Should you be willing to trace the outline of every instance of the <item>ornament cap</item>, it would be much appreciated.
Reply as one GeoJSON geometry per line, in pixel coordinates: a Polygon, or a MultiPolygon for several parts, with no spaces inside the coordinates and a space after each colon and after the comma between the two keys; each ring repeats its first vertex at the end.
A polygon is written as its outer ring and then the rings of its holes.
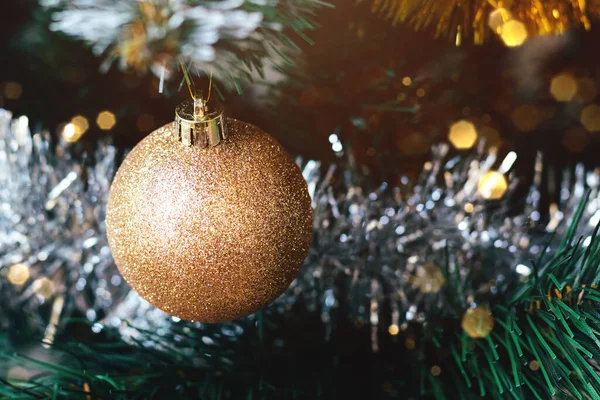
{"type": "Polygon", "coordinates": [[[222,103],[216,99],[206,100],[201,96],[197,96],[193,99],[188,99],[177,106],[175,113],[175,126],[174,133],[180,142],[186,146],[194,146],[203,148],[214,147],[226,139],[227,135],[226,119],[224,115],[224,107],[222,103]]]}

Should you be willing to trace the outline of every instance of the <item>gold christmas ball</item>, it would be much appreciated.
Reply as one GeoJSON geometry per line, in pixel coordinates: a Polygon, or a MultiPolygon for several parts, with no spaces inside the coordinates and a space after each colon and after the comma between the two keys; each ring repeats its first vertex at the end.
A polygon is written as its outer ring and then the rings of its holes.
{"type": "Polygon", "coordinates": [[[485,338],[490,334],[493,329],[495,322],[494,318],[490,311],[485,307],[481,306],[467,309],[463,315],[461,325],[463,329],[469,337],[476,339],[485,338]]]}
{"type": "Polygon", "coordinates": [[[227,125],[227,137],[214,147],[200,147],[193,144],[195,139],[185,138],[189,125],[174,123],[168,124],[150,134],[131,151],[119,169],[112,184],[107,205],[106,219],[108,240],[116,263],[124,278],[142,297],[160,309],[181,319],[205,322],[229,321],[255,312],[271,303],[287,288],[298,272],[308,251],[312,230],[312,215],[311,200],[299,167],[276,140],[255,126],[223,117],[221,122],[227,125]]]}

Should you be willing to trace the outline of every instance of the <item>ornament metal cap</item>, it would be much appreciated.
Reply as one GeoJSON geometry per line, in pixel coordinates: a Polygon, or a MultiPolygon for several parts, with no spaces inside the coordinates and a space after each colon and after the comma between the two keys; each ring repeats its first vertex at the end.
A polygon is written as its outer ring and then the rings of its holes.
{"type": "Polygon", "coordinates": [[[206,100],[201,96],[195,96],[195,99],[189,99],[183,102],[176,108],[175,115],[175,134],[180,142],[186,146],[194,146],[203,148],[216,146],[227,137],[226,119],[224,115],[224,107],[222,103],[216,99],[206,100]]]}

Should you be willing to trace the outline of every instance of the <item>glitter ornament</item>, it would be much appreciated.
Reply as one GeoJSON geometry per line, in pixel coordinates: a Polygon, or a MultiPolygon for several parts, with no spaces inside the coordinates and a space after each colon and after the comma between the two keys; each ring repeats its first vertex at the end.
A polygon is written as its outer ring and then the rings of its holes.
{"type": "Polygon", "coordinates": [[[312,210],[307,185],[298,166],[276,140],[256,127],[224,116],[222,104],[197,99],[186,101],[176,109],[176,121],[151,133],[130,152],[119,169],[112,184],[107,205],[107,236],[117,265],[126,281],[144,298],[163,311],[182,319],[206,322],[218,322],[232,320],[255,312],[272,302],[288,287],[297,274],[309,248],[312,230],[312,210]]]}
{"type": "Polygon", "coordinates": [[[479,306],[477,307],[467,309],[463,315],[461,325],[463,329],[469,337],[476,339],[488,337],[493,329],[495,322],[494,317],[486,307],[479,306]]]}

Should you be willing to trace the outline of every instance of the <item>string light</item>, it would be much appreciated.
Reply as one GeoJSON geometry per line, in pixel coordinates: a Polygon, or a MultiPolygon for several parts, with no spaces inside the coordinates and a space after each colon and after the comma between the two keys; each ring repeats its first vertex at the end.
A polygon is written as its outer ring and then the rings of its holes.
{"type": "Polygon", "coordinates": [[[496,200],[501,199],[504,195],[508,188],[508,183],[504,175],[496,171],[490,171],[483,176],[480,180],[478,184],[478,190],[482,197],[487,200],[496,200]]]}
{"type": "Polygon", "coordinates": [[[552,79],[550,87],[550,92],[554,99],[561,102],[567,102],[572,100],[575,96],[577,92],[578,85],[576,79],[570,74],[563,73],[555,76],[552,79]]]}
{"type": "Polygon", "coordinates": [[[512,113],[511,116],[512,121],[519,131],[524,132],[530,132],[534,130],[538,127],[541,122],[541,115],[537,107],[533,105],[529,104],[519,105],[512,113]]]}
{"type": "Polygon", "coordinates": [[[49,279],[45,277],[37,279],[33,282],[32,287],[36,294],[47,300],[49,298],[54,294],[55,290],[53,282],[49,279]]]}
{"type": "Polygon", "coordinates": [[[72,118],[70,122],[65,125],[62,132],[62,136],[66,142],[72,143],[78,141],[84,133],[88,130],[89,126],[88,120],[84,116],[79,115],[72,118]]]}
{"type": "Polygon", "coordinates": [[[501,31],[500,36],[506,46],[511,47],[516,47],[522,45],[528,37],[528,33],[526,27],[522,22],[516,20],[512,20],[504,24],[501,31]]]}
{"type": "Polygon", "coordinates": [[[472,148],[476,141],[478,136],[477,131],[473,123],[465,120],[461,120],[451,125],[448,138],[455,148],[461,150],[466,150],[472,148]]]}
{"type": "Polygon", "coordinates": [[[4,96],[9,100],[16,100],[20,98],[23,92],[21,84],[17,82],[11,81],[9,81],[4,84],[4,96]]]}
{"type": "Polygon", "coordinates": [[[28,266],[23,264],[15,264],[10,267],[7,278],[8,278],[8,281],[14,285],[21,285],[25,283],[29,279],[30,275],[28,266]]]}
{"type": "Polygon", "coordinates": [[[584,108],[581,113],[580,120],[583,126],[590,132],[600,132],[600,105],[593,104],[584,108]]]}
{"type": "Polygon", "coordinates": [[[100,129],[105,130],[109,130],[113,128],[113,127],[116,123],[116,119],[115,114],[109,111],[103,111],[98,114],[96,121],[96,123],[100,129]]]}

